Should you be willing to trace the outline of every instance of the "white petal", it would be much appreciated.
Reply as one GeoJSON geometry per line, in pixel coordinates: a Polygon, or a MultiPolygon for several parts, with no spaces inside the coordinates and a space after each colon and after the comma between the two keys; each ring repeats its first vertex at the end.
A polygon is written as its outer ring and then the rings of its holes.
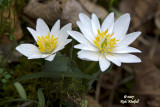
{"type": "Polygon", "coordinates": [[[114,25],[113,32],[114,32],[113,39],[114,37],[119,40],[120,39],[124,37],[125,36],[129,26],[130,20],[130,15],[127,13],[119,17],[116,21],[114,25]]]}
{"type": "Polygon", "coordinates": [[[35,40],[36,42],[38,38],[38,36],[40,36],[36,31],[31,28],[27,27],[27,28],[32,35],[35,40]]]}
{"type": "Polygon", "coordinates": [[[58,41],[58,45],[61,45],[65,42],[69,35],[68,35],[67,31],[70,30],[71,30],[71,28],[72,24],[70,23],[61,28],[59,35],[58,41]]]}
{"type": "Polygon", "coordinates": [[[53,37],[58,37],[60,28],[60,20],[57,20],[57,21],[54,25],[51,30],[51,34],[55,36],[53,37]]]}
{"type": "Polygon", "coordinates": [[[56,48],[55,49],[52,53],[52,54],[57,52],[63,49],[64,47],[65,46],[60,46],[56,48]]]}
{"type": "Polygon", "coordinates": [[[80,21],[81,21],[83,25],[85,25],[90,32],[92,32],[92,30],[91,19],[86,15],[82,13],[79,14],[80,21]]]}
{"type": "MultiPolygon", "coordinates": [[[[31,56],[37,58],[41,58],[42,57],[42,53],[40,52],[39,48],[32,44],[22,44],[18,46],[17,45],[16,50],[17,50],[22,54],[26,56],[27,57],[31,57],[31,56]],[[32,56],[32,55],[33,55],[34,56],[32,56]]],[[[32,59],[33,59],[34,58],[32,58],[32,59]]]]}
{"type": "Polygon", "coordinates": [[[112,54],[105,54],[105,57],[112,62],[118,66],[121,66],[121,62],[117,57],[112,54]]]}
{"type": "Polygon", "coordinates": [[[71,42],[73,40],[71,39],[67,39],[62,46],[64,46],[71,42]]]}
{"type": "Polygon", "coordinates": [[[47,33],[50,33],[49,27],[48,26],[42,19],[38,18],[36,27],[36,31],[41,35],[39,36],[45,36],[49,34],[47,33]]]}
{"type": "Polygon", "coordinates": [[[130,54],[113,54],[117,56],[116,57],[122,62],[127,63],[137,63],[141,62],[141,59],[134,55],[130,54]]]}
{"type": "Polygon", "coordinates": [[[72,41],[72,39],[67,39],[64,43],[60,45],[56,48],[55,49],[52,53],[52,54],[57,52],[63,49],[65,46],[66,45],[72,41]]]}
{"type": "Polygon", "coordinates": [[[83,60],[96,61],[100,60],[99,59],[100,52],[88,51],[87,51],[82,50],[78,52],[78,57],[83,60]]]}
{"type": "Polygon", "coordinates": [[[94,14],[92,14],[91,25],[92,23],[92,28],[94,36],[97,36],[98,32],[99,29],[101,32],[100,25],[99,21],[96,15],[94,14]]]}
{"type": "Polygon", "coordinates": [[[127,46],[131,44],[141,33],[142,32],[135,32],[125,35],[123,39],[118,42],[117,46],[127,46]]]}
{"type": "Polygon", "coordinates": [[[57,54],[52,54],[54,55],[51,55],[45,58],[45,60],[52,61],[56,55],[57,54]]]}
{"type": "Polygon", "coordinates": [[[52,53],[55,53],[63,49],[65,46],[66,45],[72,41],[72,39],[68,39],[62,44],[58,45],[52,53]]]}
{"type": "Polygon", "coordinates": [[[101,54],[99,58],[99,63],[101,71],[104,72],[106,69],[107,71],[107,67],[108,69],[110,65],[110,61],[103,55],[105,54],[101,54]]]}
{"type": "Polygon", "coordinates": [[[32,55],[27,58],[29,59],[35,59],[42,58],[42,55],[40,54],[34,54],[36,55],[32,55]]]}
{"type": "Polygon", "coordinates": [[[76,31],[68,31],[68,34],[80,43],[82,44],[91,45],[91,43],[84,37],[85,36],[80,33],[76,31]]]}
{"type": "Polygon", "coordinates": [[[74,48],[85,50],[92,51],[99,51],[99,49],[91,45],[79,44],[77,45],[75,45],[74,48]]]}
{"type": "Polygon", "coordinates": [[[95,38],[94,37],[93,33],[88,31],[87,27],[84,26],[81,22],[77,21],[77,25],[78,25],[80,29],[83,34],[88,40],[89,41],[94,45],[94,42],[93,42],[95,38]]]}
{"type": "Polygon", "coordinates": [[[113,29],[114,23],[114,13],[113,12],[109,14],[105,19],[102,24],[101,30],[104,32],[108,29],[109,31],[109,33],[111,33],[113,29]]]}
{"type": "Polygon", "coordinates": [[[137,49],[132,47],[127,46],[125,47],[118,47],[113,49],[112,53],[141,53],[141,51],[137,49]]]}
{"type": "Polygon", "coordinates": [[[43,53],[42,58],[45,58],[49,56],[51,54],[44,54],[43,53]]]}

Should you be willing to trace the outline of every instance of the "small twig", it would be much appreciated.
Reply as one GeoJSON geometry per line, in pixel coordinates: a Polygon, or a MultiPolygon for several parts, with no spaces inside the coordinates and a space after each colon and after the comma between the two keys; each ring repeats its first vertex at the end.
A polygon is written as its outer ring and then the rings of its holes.
{"type": "Polygon", "coordinates": [[[112,107],[114,96],[116,89],[117,84],[120,77],[121,68],[119,68],[118,71],[117,71],[114,79],[113,88],[111,91],[111,93],[109,97],[108,107],[112,107]]]}
{"type": "Polygon", "coordinates": [[[155,38],[152,46],[149,53],[149,59],[152,59],[156,50],[158,42],[159,36],[160,35],[156,35],[156,37],[155,38]]]}
{"type": "Polygon", "coordinates": [[[123,65],[122,68],[128,72],[132,74],[133,74],[133,69],[130,67],[126,65],[123,65]]]}
{"type": "Polygon", "coordinates": [[[149,46],[150,46],[150,43],[145,39],[141,36],[140,37],[139,35],[138,40],[144,44],[144,45],[149,46]]]}
{"type": "Polygon", "coordinates": [[[126,83],[130,81],[134,78],[134,75],[130,75],[132,76],[127,77],[119,82],[116,87],[117,87],[126,83]]]}
{"type": "Polygon", "coordinates": [[[95,98],[97,102],[99,102],[99,98],[100,94],[101,85],[103,77],[103,75],[100,75],[100,77],[96,87],[96,93],[95,98]]]}

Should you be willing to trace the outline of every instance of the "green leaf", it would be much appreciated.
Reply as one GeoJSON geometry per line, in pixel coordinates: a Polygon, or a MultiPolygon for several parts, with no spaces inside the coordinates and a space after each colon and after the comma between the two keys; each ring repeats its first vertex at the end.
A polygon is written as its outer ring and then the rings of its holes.
{"type": "Polygon", "coordinates": [[[19,78],[13,81],[13,82],[25,80],[30,79],[42,77],[54,77],[54,78],[58,77],[62,77],[62,73],[64,74],[64,77],[76,77],[81,78],[92,79],[97,80],[97,78],[95,78],[89,75],[81,73],[72,72],[56,72],[52,71],[54,72],[40,72],[26,75],[19,78]]]}
{"type": "Polygon", "coordinates": [[[21,84],[22,83],[16,82],[15,81],[14,85],[21,98],[26,99],[27,99],[26,93],[25,90],[21,84]]]}
{"type": "Polygon", "coordinates": [[[42,89],[38,89],[38,93],[37,91],[39,101],[38,106],[39,107],[44,107],[45,105],[45,100],[44,95],[42,91],[42,89]]]}
{"type": "Polygon", "coordinates": [[[5,79],[7,79],[11,78],[11,75],[10,74],[6,74],[5,77],[5,79]]]}
{"type": "Polygon", "coordinates": [[[18,102],[22,101],[27,102],[25,101],[31,102],[38,103],[38,101],[30,99],[9,99],[11,100],[0,101],[0,105],[1,104],[12,102],[18,102]]]}
{"type": "Polygon", "coordinates": [[[68,58],[64,56],[59,53],[58,52],[54,60],[52,61],[46,61],[45,65],[44,66],[44,70],[48,72],[50,72],[55,71],[53,72],[57,71],[55,72],[67,71],[68,69],[68,63],[69,59],[68,58]]]}
{"type": "Polygon", "coordinates": [[[0,73],[3,73],[3,69],[1,67],[0,69],[0,73]]]}
{"type": "Polygon", "coordinates": [[[7,81],[7,80],[3,78],[1,81],[3,82],[1,83],[6,83],[7,81]]]}
{"type": "Polygon", "coordinates": [[[97,62],[95,62],[93,61],[86,69],[84,72],[85,73],[90,73],[92,69],[96,66],[97,62]]]}
{"type": "Polygon", "coordinates": [[[74,62],[76,61],[70,60],[69,63],[69,70],[71,70],[73,72],[81,73],[81,72],[76,63],[74,62]]]}

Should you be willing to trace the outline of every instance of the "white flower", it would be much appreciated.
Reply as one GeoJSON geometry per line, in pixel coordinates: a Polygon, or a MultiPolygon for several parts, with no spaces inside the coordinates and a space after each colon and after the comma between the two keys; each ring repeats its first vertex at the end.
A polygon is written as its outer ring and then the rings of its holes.
{"type": "Polygon", "coordinates": [[[123,15],[120,17],[114,22],[114,14],[110,13],[103,22],[101,26],[97,17],[95,14],[92,14],[92,18],[91,19],[87,16],[84,14],[80,13],[79,15],[80,21],[77,21],[77,25],[78,25],[82,33],[82,34],[78,32],[74,31],[68,31],[69,35],[70,35],[81,44],[79,44],[75,46],[74,47],[82,50],[78,52],[78,57],[83,60],[94,61],[99,61],[99,63],[101,71],[105,71],[110,65],[110,61],[117,65],[117,66],[121,66],[121,62],[128,63],[134,63],[141,62],[141,60],[136,56],[128,53],[136,53],[134,52],[140,53],[141,51],[132,47],[128,46],[129,45],[142,33],[140,32],[135,32],[128,34],[126,34],[127,31],[129,26],[130,20],[130,16],[128,13],[123,15]]]}
{"type": "Polygon", "coordinates": [[[54,58],[57,52],[63,49],[65,45],[67,45],[70,41],[71,43],[71,39],[67,39],[69,35],[68,36],[67,30],[71,30],[71,24],[68,24],[63,27],[60,30],[60,20],[57,21],[52,28],[50,32],[50,30],[46,23],[41,19],[40,18],[37,20],[36,31],[28,27],[27,28],[30,32],[35,40],[38,46],[38,47],[32,44],[22,44],[16,47],[16,51],[17,50],[24,55],[30,59],[45,58],[45,60],[52,61],[54,58]]]}

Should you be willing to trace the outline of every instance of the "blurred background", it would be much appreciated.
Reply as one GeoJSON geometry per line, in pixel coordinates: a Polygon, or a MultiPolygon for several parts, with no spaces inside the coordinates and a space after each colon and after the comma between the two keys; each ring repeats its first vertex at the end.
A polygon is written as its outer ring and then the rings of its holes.
{"type": "MultiPolygon", "coordinates": [[[[61,27],[68,23],[73,23],[73,30],[78,30],[76,23],[79,19],[78,17],[79,13],[84,13],[90,16],[94,12],[98,17],[101,23],[107,15],[111,12],[115,12],[115,18],[117,18],[124,13],[131,13],[131,21],[128,33],[137,31],[141,31],[142,33],[138,39],[130,45],[141,50],[143,54],[135,54],[142,59],[142,63],[134,64],[122,64],[122,67],[118,67],[114,65],[111,71],[107,73],[99,75],[99,80],[94,82],[91,89],[86,91],[87,93],[86,97],[88,101],[90,107],[160,107],[160,37],[159,39],[160,31],[160,0],[0,0],[0,101],[8,100],[10,99],[19,98],[19,94],[18,94],[14,85],[5,85],[5,83],[10,82],[15,79],[22,76],[27,74],[32,73],[43,71],[44,60],[39,59],[37,60],[29,60],[14,49],[16,46],[22,43],[35,43],[35,42],[31,35],[25,27],[31,27],[35,29],[36,23],[37,18],[42,18],[51,28],[58,19],[62,20],[61,21],[61,27]],[[130,103],[122,104],[121,100],[125,100],[124,95],[130,96],[134,96],[134,100],[140,100],[137,104],[130,103]]],[[[45,98],[46,103],[46,107],[57,107],[56,102],[60,101],[56,99],[58,90],[54,88],[59,84],[55,84],[49,79],[37,78],[33,80],[26,80],[21,82],[27,94],[28,98],[34,99],[38,99],[36,94],[39,87],[42,87],[45,98]]],[[[77,49],[71,50],[74,44],[78,44],[74,40],[60,53],[65,54],[65,57],[69,57],[72,51],[72,57],[75,61],[77,63],[77,67],[82,71],[92,62],[83,61],[77,58],[77,49]]],[[[27,106],[32,107],[36,106],[31,101],[26,103],[25,102],[11,101],[7,103],[0,103],[3,107],[25,107],[27,106]]],[[[84,89],[78,91],[72,90],[72,93],[79,94],[86,92],[84,89]]],[[[60,92],[58,98],[62,98],[67,97],[60,92]]],[[[67,98],[76,104],[74,98],[67,98]]],[[[92,71],[96,73],[98,66],[92,71]]],[[[68,104],[68,107],[77,106],[73,104],[72,106],[68,104]]],[[[79,83],[71,81],[75,84],[79,84],[79,83]]]]}

